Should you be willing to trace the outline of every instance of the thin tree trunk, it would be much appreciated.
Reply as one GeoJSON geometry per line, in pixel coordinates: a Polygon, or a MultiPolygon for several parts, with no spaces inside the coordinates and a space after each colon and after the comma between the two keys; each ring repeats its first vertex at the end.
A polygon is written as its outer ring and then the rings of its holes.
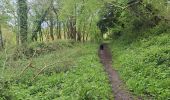
{"type": "Polygon", "coordinates": [[[69,21],[69,25],[70,31],[71,39],[76,40],[76,20],[74,16],[71,16],[69,21]]]}
{"type": "Polygon", "coordinates": [[[61,26],[59,21],[57,25],[58,29],[57,27],[58,32],[57,30],[58,34],[57,32],[58,36],[58,39],[61,39],[61,26]]]}
{"type": "Polygon", "coordinates": [[[70,31],[70,35],[71,39],[74,39],[73,30],[74,30],[73,27],[74,29],[73,24],[73,17],[70,17],[69,24],[70,31]]]}
{"type": "Polygon", "coordinates": [[[64,35],[64,39],[67,39],[66,30],[66,26],[64,22],[63,23],[63,29],[64,35]]]}
{"type": "Polygon", "coordinates": [[[71,19],[68,19],[67,24],[67,29],[68,39],[69,39],[73,38],[71,36],[71,28],[69,27],[71,27],[70,23],[71,25],[70,20],[71,19]]]}
{"type": "Polygon", "coordinates": [[[67,39],[71,39],[70,32],[69,24],[69,20],[67,20],[66,25],[67,38],[67,39]]]}
{"type": "Polygon", "coordinates": [[[4,47],[3,38],[2,36],[1,25],[0,26],[0,49],[4,47]]]}
{"type": "MultiPolygon", "coordinates": [[[[89,31],[86,36],[86,42],[88,40],[90,29],[91,31],[92,21],[92,17],[89,24],[89,28],[88,31],[89,31]]],[[[90,34],[91,34],[91,33],[90,32],[90,34]]]]}
{"type": "Polygon", "coordinates": [[[54,22],[52,12],[50,14],[50,36],[53,41],[54,39],[54,37],[53,33],[55,32],[53,32],[54,26],[54,22]]]}
{"type": "Polygon", "coordinates": [[[86,23],[84,23],[82,33],[83,31],[83,42],[85,42],[85,38],[86,30],[85,32],[86,28],[86,23]]]}
{"type": "MultiPolygon", "coordinates": [[[[77,41],[81,41],[81,28],[79,25],[77,32],[77,41]]],[[[81,25],[82,22],[80,22],[80,25],[81,25]]]]}
{"type": "Polygon", "coordinates": [[[75,11],[74,22],[73,20],[74,24],[73,23],[74,27],[74,39],[76,42],[77,29],[77,13],[76,15],[77,11],[77,6],[75,1],[75,11]]]}
{"type": "Polygon", "coordinates": [[[43,40],[43,36],[42,29],[40,28],[39,32],[39,36],[41,43],[43,40]]]}
{"type": "MultiPolygon", "coordinates": [[[[19,24],[20,26],[19,22],[20,24],[19,17],[17,17],[17,21],[18,23],[16,33],[16,44],[19,45],[20,43],[20,34],[19,29],[20,31],[20,27],[19,24]]],[[[19,11],[17,9],[17,13],[19,16],[19,11]]]]}
{"type": "Polygon", "coordinates": [[[62,38],[61,31],[61,22],[59,22],[59,32],[60,40],[62,38]]]}

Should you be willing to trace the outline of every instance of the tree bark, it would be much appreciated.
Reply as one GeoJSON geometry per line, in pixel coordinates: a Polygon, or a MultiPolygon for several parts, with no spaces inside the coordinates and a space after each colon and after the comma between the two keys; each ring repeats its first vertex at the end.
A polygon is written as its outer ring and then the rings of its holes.
{"type": "Polygon", "coordinates": [[[18,0],[19,13],[18,17],[19,15],[19,22],[20,32],[19,30],[20,34],[20,41],[22,45],[27,43],[27,32],[28,34],[27,29],[28,31],[27,24],[27,18],[28,20],[27,11],[27,0],[18,0]]]}
{"type": "MultiPolygon", "coordinates": [[[[86,35],[86,41],[88,41],[89,33],[91,29],[92,23],[92,17],[89,24],[89,28],[88,29],[89,31],[86,35]]],[[[90,34],[91,34],[91,33],[90,32],[90,34]]]]}
{"type": "Polygon", "coordinates": [[[86,23],[84,23],[82,32],[83,34],[83,38],[82,36],[83,40],[81,41],[85,42],[85,38],[86,30],[86,23]]]}
{"type": "MultiPolygon", "coordinates": [[[[20,32],[19,31],[20,29],[19,22],[20,24],[19,17],[17,17],[17,24],[18,22],[16,33],[16,44],[19,45],[20,43],[20,32]]],[[[17,9],[17,13],[19,16],[19,11],[17,9]]]]}
{"type": "Polygon", "coordinates": [[[62,38],[61,33],[61,22],[58,22],[58,39],[61,39],[62,38]]]}
{"type": "Polygon", "coordinates": [[[54,39],[54,33],[53,35],[54,31],[53,33],[54,25],[54,21],[52,12],[50,12],[50,36],[53,41],[54,39]]]}
{"type": "Polygon", "coordinates": [[[67,33],[68,39],[71,39],[71,30],[70,25],[71,27],[70,23],[70,19],[68,17],[67,24],[67,33]]]}
{"type": "Polygon", "coordinates": [[[1,24],[0,27],[0,48],[1,50],[4,46],[2,34],[1,28],[1,24]]]}
{"type": "Polygon", "coordinates": [[[63,21],[62,25],[63,23],[63,27],[64,37],[65,41],[67,39],[67,35],[66,32],[67,34],[66,29],[66,25],[63,21]]]}
{"type": "Polygon", "coordinates": [[[81,27],[79,26],[83,23],[80,21],[80,25],[79,24],[76,34],[77,32],[77,41],[81,41],[81,27]]]}

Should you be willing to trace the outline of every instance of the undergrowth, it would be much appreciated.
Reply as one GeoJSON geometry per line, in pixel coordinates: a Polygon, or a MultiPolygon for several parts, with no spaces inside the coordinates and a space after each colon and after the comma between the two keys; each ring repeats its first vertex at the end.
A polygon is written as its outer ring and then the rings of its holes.
{"type": "Polygon", "coordinates": [[[148,37],[142,38],[137,40],[137,41],[127,45],[127,43],[120,40],[117,40],[112,43],[111,48],[112,46],[112,51],[114,58],[114,65],[115,67],[119,72],[122,78],[126,84],[129,89],[130,90],[135,94],[144,98],[147,99],[147,98],[161,100],[166,100],[170,99],[170,35],[169,33],[165,33],[163,34],[155,35],[151,35],[148,37]]]}
{"type": "MultiPolygon", "coordinates": [[[[113,99],[110,85],[106,74],[102,66],[99,61],[97,54],[97,44],[74,44],[70,43],[63,46],[59,49],[57,44],[51,44],[54,46],[51,48],[58,47],[56,49],[49,52],[42,53],[37,56],[28,59],[24,57],[16,60],[11,60],[13,59],[7,61],[6,68],[3,76],[5,79],[1,86],[0,92],[2,93],[0,99],[5,100],[23,100],[27,99],[32,100],[53,100],[51,99],[60,100],[111,100],[113,99]],[[22,71],[26,68],[25,72],[22,71]],[[6,84],[8,86],[3,86],[6,84]]],[[[37,48],[37,46],[33,46],[33,49],[37,48]]]]}

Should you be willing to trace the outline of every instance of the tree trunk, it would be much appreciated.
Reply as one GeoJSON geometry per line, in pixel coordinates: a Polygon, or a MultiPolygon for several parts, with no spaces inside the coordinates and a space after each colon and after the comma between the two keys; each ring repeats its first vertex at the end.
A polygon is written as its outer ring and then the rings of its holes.
{"type": "Polygon", "coordinates": [[[73,16],[71,16],[69,20],[69,26],[70,30],[69,28],[70,31],[71,39],[76,40],[76,18],[73,16]]]}
{"type": "Polygon", "coordinates": [[[53,32],[54,26],[54,22],[52,12],[50,14],[50,36],[53,41],[54,39],[54,37],[53,33],[55,32],[53,32]]]}
{"type": "Polygon", "coordinates": [[[82,32],[83,34],[83,42],[85,42],[85,38],[86,30],[86,23],[84,23],[82,32]]]}
{"type": "MultiPolygon", "coordinates": [[[[92,17],[89,24],[88,32],[86,34],[86,41],[88,41],[89,33],[91,29],[92,23],[92,17]]],[[[91,33],[90,32],[90,34],[91,34],[91,33]]]]}
{"type": "Polygon", "coordinates": [[[22,45],[27,43],[27,32],[28,34],[27,29],[28,31],[27,24],[27,18],[28,20],[27,13],[27,0],[18,0],[19,13],[18,17],[19,15],[19,22],[20,32],[19,30],[20,36],[20,41],[22,45]]]}
{"type": "Polygon", "coordinates": [[[39,32],[39,36],[41,43],[44,39],[43,38],[43,35],[41,27],[40,28],[39,32]]]}
{"type": "MultiPolygon", "coordinates": [[[[19,31],[20,29],[19,22],[20,24],[19,17],[17,17],[17,24],[18,22],[16,33],[16,44],[19,45],[20,43],[20,32],[19,31]]],[[[17,13],[19,16],[19,11],[17,9],[17,13]]]]}
{"type": "Polygon", "coordinates": [[[45,19],[45,18],[47,15],[49,11],[50,7],[50,5],[44,12],[41,16],[41,17],[36,19],[39,19],[33,23],[35,23],[35,29],[33,30],[32,37],[32,41],[37,41],[38,39],[38,32],[42,31],[41,30],[41,25],[45,19]]]}
{"type": "Polygon", "coordinates": [[[76,24],[77,26],[77,13],[76,15],[77,11],[77,4],[75,2],[75,9],[74,7],[75,11],[75,15],[73,21],[73,23],[74,27],[73,25],[74,29],[74,39],[76,42],[77,29],[76,24]]]}
{"type": "Polygon", "coordinates": [[[58,22],[58,39],[61,39],[62,38],[61,33],[61,22],[58,22]]]}
{"type": "Polygon", "coordinates": [[[81,35],[80,31],[77,31],[77,41],[81,42],[81,35]]]}
{"type": "Polygon", "coordinates": [[[1,24],[0,27],[0,48],[1,50],[4,46],[2,34],[1,28],[1,24]]]}
{"type": "Polygon", "coordinates": [[[63,27],[64,35],[64,39],[67,39],[66,29],[66,25],[63,21],[63,27]]]}
{"type": "Polygon", "coordinates": [[[70,23],[70,19],[68,19],[67,22],[67,33],[68,39],[71,39],[71,30],[70,25],[71,27],[70,23]]]}
{"type": "MultiPolygon", "coordinates": [[[[77,35],[77,41],[81,41],[81,28],[79,25],[77,32],[76,31],[77,35]]],[[[80,25],[81,25],[82,22],[80,22],[80,25]]]]}

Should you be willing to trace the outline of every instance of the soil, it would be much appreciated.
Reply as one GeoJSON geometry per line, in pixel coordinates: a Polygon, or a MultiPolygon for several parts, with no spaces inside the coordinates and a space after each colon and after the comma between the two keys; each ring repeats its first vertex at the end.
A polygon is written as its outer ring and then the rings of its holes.
{"type": "Polygon", "coordinates": [[[132,95],[125,87],[125,85],[123,85],[123,83],[120,78],[116,70],[114,68],[113,70],[112,63],[112,56],[111,52],[110,52],[108,47],[107,44],[101,44],[99,50],[99,56],[101,60],[101,62],[104,66],[104,68],[106,72],[108,75],[110,82],[110,83],[112,87],[113,95],[115,100],[141,100],[137,98],[132,95]]]}

